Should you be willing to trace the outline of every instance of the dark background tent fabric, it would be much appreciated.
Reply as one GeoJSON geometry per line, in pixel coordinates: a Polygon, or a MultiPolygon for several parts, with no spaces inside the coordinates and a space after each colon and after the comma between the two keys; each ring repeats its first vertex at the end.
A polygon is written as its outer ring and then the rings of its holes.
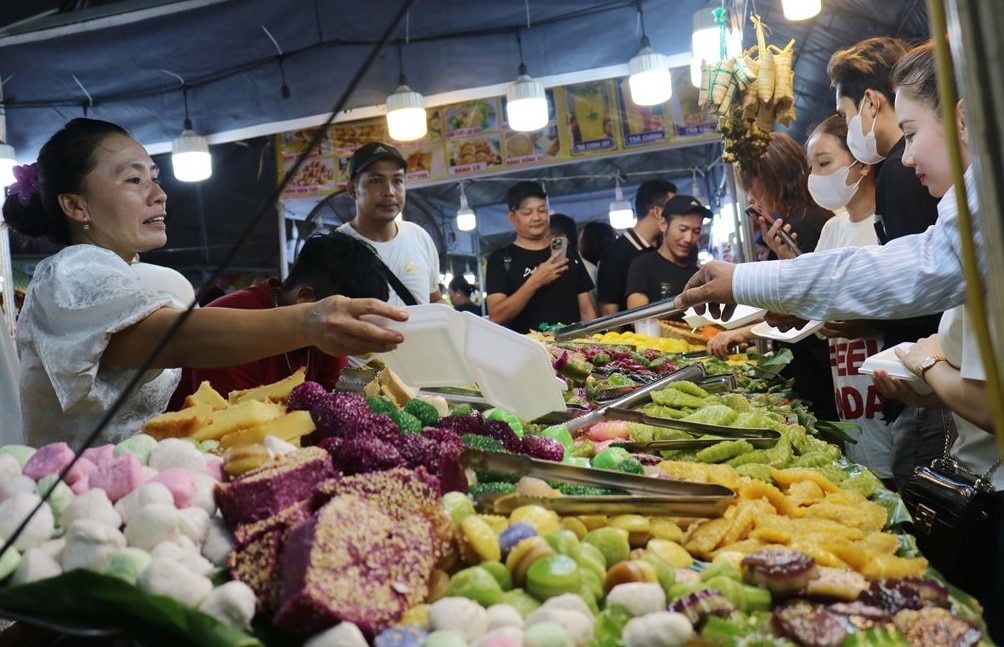
{"type": "MultiPolygon", "coordinates": [[[[16,147],[19,162],[31,161],[43,141],[69,118],[85,114],[121,123],[155,153],[165,153],[185,121],[182,85],[172,73],[186,80],[189,113],[196,130],[213,141],[214,176],[196,187],[168,180],[170,245],[151,260],[202,272],[212,267],[274,190],[276,174],[272,140],[258,126],[325,115],[349,86],[367,56],[404,4],[404,0],[35,0],[0,3],[0,74],[6,118],[6,141],[16,147]],[[274,37],[282,51],[281,57],[263,27],[274,37]],[[282,98],[283,75],[291,93],[282,98]]],[[[426,95],[512,82],[519,62],[515,33],[519,30],[530,75],[541,77],[625,64],[639,49],[638,2],[630,0],[417,0],[349,97],[346,109],[381,105],[397,85],[399,46],[410,87],[426,95]]],[[[926,11],[921,0],[824,0],[822,15],[799,24],[786,21],[780,13],[780,0],[739,1],[744,13],[758,12],[771,30],[769,41],[782,45],[794,37],[797,120],[789,131],[801,141],[808,127],[834,110],[824,70],[833,50],[871,35],[897,35],[916,42],[927,37],[926,11]]],[[[548,184],[552,195],[609,191],[611,175],[646,168],[686,169],[707,167],[721,155],[715,146],[673,149],[548,170],[558,176],[594,176],[548,184]]],[[[642,3],[645,29],[655,49],[669,55],[689,52],[692,14],[705,0],[648,0],[642,3]]],[[[273,217],[256,229],[235,265],[266,269],[278,266],[278,225],[273,217]]],[[[416,193],[415,206],[447,220],[456,212],[456,184],[425,188],[416,193]]],[[[472,183],[468,195],[472,206],[501,204],[506,186],[497,182],[472,183]]],[[[745,46],[754,45],[753,29],[746,26],[745,46]]],[[[169,159],[157,155],[158,163],[169,169],[169,159]]]]}

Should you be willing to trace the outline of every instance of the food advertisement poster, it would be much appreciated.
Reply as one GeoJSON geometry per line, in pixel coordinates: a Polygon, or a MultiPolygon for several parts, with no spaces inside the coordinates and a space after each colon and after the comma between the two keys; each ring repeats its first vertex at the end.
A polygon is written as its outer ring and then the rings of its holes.
{"type": "Polygon", "coordinates": [[[571,155],[576,156],[605,152],[615,149],[617,144],[615,137],[614,122],[614,109],[612,81],[604,80],[564,86],[565,103],[567,114],[567,125],[571,142],[571,155]]]}
{"type": "Polygon", "coordinates": [[[670,102],[673,125],[676,137],[703,137],[716,134],[717,122],[715,116],[698,107],[699,90],[691,84],[689,67],[671,68],[671,74],[673,81],[673,95],[670,102]]]}
{"type": "Polygon", "coordinates": [[[485,171],[502,167],[501,146],[502,134],[499,116],[499,98],[492,98],[465,102],[443,107],[443,133],[446,143],[447,172],[451,175],[485,171]]]}
{"type": "Polygon", "coordinates": [[[407,163],[406,181],[411,182],[417,182],[446,176],[446,164],[443,143],[443,118],[444,108],[431,108],[427,110],[428,124],[428,130],[426,136],[413,142],[398,142],[396,146],[405,158],[407,163]]]}
{"type": "Polygon", "coordinates": [[[624,147],[628,149],[640,146],[646,146],[665,142],[673,137],[669,131],[672,126],[667,123],[667,105],[643,106],[636,105],[631,99],[627,78],[617,82],[618,114],[622,140],[624,147]]]}
{"type": "MultiPolygon", "coordinates": [[[[510,130],[505,122],[506,97],[494,97],[428,108],[428,135],[415,142],[390,142],[383,116],[331,125],[317,150],[305,164],[284,193],[285,198],[318,198],[340,190],[347,178],[349,158],[360,145],[372,141],[386,141],[396,146],[408,162],[407,181],[413,185],[460,176],[495,173],[569,160],[574,157],[600,156],[647,148],[654,148],[691,139],[697,143],[716,137],[716,120],[697,107],[698,90],[690,84],[688,67],[673,68],[674,93],[667,105],[644,107],[632,103],[625,78],[581,83],[547,90],[551,118],[542,130],[527,133],[510,130]]],[[[277,138],[277,159],[280,176],[291,167],[298,155],[305,151],[318,128],[282,132],[277,138]]]]}
{"type": "MultiPolygon", "coordinates": [[[[532,132],[521,132],[512,130],[505,123],[504,132],[504,163],[507,168],[514,168],[550,162],[563,157],[567,157],[567,153],[561,145],[560,128],[553,90],[547,89],[547,96],[549,111],[549,117],[548,124],[540,130],[532,132]]],[[[502,96],[503,115],[506,114],[507,99],[502,96]]]]}

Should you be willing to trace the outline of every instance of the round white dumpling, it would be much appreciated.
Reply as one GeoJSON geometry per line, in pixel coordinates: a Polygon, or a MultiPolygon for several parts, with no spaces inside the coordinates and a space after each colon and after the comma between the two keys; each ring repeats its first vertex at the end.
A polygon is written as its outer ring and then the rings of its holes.
{"type": "Polygon", "coordinates": [[[66,527],[79,519],[88,519],[99,522],[117,529],[122,525],[122,518],[113,505],[104,490],[95,488],[83,493],[72,500],[63,511],[60,518],[62,526],[66,527]]]}
{"type": "Polygon", "coordinates": [[[174,541],[180,534],[180,525],[181,521],[179,511],[171,504],[152,504],[142,508],[131,517],[125,528],[125,535],[129,546],[150,550],[163,541],[174,541]]]}
{"type": "Polygon", "coordinates": [[[231,580],[212,590],[208,596],[200,603],[199,608],[203,612],[213,616],[225,623],[244,629],[248,629],[255,612],[255,593],[246,583],[236,580],[231,580]]]}
{"type": "Polygon", "coordinates": [[[68,526],[66,533],[66,543],[61,556],[62,567],[66,571],[81,568],[102,572],[106,569],[115,552],[126,546],[126,539],[119,530],[97,521],[86,519],[78,519],[68,526]]]}
{"type": "MultiPolygon", "coordinates": [[[[35,511],[41,500],[34,492],[34,484],[31,479],[27,479],[32,485],[32,491],[19,491],[0,503],[0,540],[5,541],[9,539],[25,519],[32,516],[14,543],[15,547],[21,551],[37,546],[46,541],[52,536],[55,526],[54,516],[48,504],[44,503],[35,511]]],[[[15,477],[19,479],[28,477],[15,477]]]]}
{"type": "Polygon", "coordinates": [[[170,597],[184,604],[195,607],[199,605],[209,594],[213,588],[212,584],[208,577],[194,573],[179,564],[176,560],[167,558],[154,558],[149,565],[141,574],[137,582],[140,589],[152,594],[170,597]]]}

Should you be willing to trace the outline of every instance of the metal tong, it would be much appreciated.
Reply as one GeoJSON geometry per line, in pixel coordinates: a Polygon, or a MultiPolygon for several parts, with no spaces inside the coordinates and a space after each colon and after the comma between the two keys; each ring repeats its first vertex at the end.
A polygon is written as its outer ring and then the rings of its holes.
{"type": "Polygon", "coordinates": [[[729,427],[690,421],[650,416],[640,411],[625,409],[613,409],[607,411],[606,418],[641,423],[659,427],[677,429],[688,433],[711,436],[711,438],[676,439],[658,440],[645,442],[623,441],[615,441],[612,446],[618,446],[628,450],[638,451],[685,450],[707,447],[725,440],[746,440],[755,448],[761,449],[773,447],[781,437],[780,433],[771,429],[729,427]]]}
{"type": "Polygon", "coordinates": [[[695,381],[702,379],[705,375],[705,368],[703,364],[697,363],[670,373],[639,388],[628,394],[598,407],[587,414],[574,418],[567,423],[568,429],[572,433],[589,426],[606,417],[606,412],[612,409],[626,409],[650,397],[650,393],[665,387],[669,383],[682,380],[695,381]]]}
{"type": "Polygon", "coordinates": [[[479,500],[479,504],[487,503],[495,513],[507,513],[522,505],[536,504],[563,514],[607,514],[630,513],[708,517],[720,516],[734,500],[734,491],[721,485],[687,482],[625,473],[616,471],[582,467],[534,459],[524,456],[467,449],[459,456],[460,465],[473,469],[535,477],[547,481],[613,488],[630,493],[625,495],[534,497],[517,493],[500,497],[489,497],[488,501],[479,500]]]}
{"type": "Polygon", "coordinates": [[[563,327],[554,331],[554,338],[556,342],[562,342],[625,325],[649,318],[682,315],[684,309],[676,308],[674,304],[675,296],[642,306],[601,317],[586,322],[582,322],[563,327]]]}

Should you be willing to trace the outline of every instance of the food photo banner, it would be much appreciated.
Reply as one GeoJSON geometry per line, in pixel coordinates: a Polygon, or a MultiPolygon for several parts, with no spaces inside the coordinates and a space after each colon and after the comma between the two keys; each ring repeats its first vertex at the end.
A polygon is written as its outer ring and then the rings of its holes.
{"type": "MultiPolygon", "coordinates": [[[[600,80],[547,89],[550,118],[545,128],[530,133],[511,130],[505,120],[505,96],[479,99],[427,109],[428,135],[413,142],[392,142],[408,161],[407,180],[411,186],[421,186],[423,182],[468,177],[552,164],[557,162],[653,149],[694,141],[700,142],[715,134],[716,121],[698,108],[698,91],[690,84],[688,67],[673,69],[674,94],[667,104],[654,106],[638,106],[631,102],[626,78],[600,80]]],[[[347,180],[347,162],[357,147],[374,140],[389,141],[384,117],[367,119],[330,125],[319,149],[289,184],[283,197],[287,199],[321,197],[341,190],[347,180]]],[[[316,129],[303,129],[277,134],[278,170],[284,174],[314,135],[316,129]]]]}

